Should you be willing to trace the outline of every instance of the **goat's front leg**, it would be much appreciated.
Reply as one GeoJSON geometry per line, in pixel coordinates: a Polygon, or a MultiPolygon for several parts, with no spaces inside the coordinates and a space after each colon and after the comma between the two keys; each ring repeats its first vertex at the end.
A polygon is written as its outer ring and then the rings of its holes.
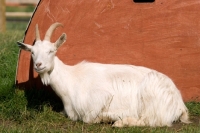
{"type": "Polygon", "coordinates": [[[68,105],[69,106],[64,106],[64,110],[66,115],[72,120],[75,121],[79,119],[79,117],[77,113],[73,108],[72,106],[68,105]]]}

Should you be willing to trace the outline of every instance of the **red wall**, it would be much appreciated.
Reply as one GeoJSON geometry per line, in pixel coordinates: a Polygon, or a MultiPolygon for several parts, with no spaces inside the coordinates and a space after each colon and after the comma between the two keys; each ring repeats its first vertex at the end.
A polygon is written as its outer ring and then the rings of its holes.
{"type": "MultiPolygon", "coordinates": [[[[41,36],[42,38],[49,26],[55,22],[59,22],[64,24],[64,28],[57,28],[52,38],[53,42],[64,32],[68,35],[67,40],[63,46],[59,49],[57,54],[59,58],[67,64],[72,65],[84,60],[95,62],[108,63],[128,64],[139,65],[152,68],[165,74],[172,78],[175,83],[180,90],[185,101],[197,100],[200,101],[200,71],[200,0],[156,0],[152,3],[135,3],[131,0],[61,0],[57,1],[53,0],[41,0],[34,15],[33,16],[26,33],[24,41],[26,43],[33,44],[35,37],[35,26],[38,22],[41,36]]],[[[29,52],[21,51],[19,59],[18,69],[16,79],[18,85],[24,86],[28,89],[32,85],[36,85],[36,87],[42,86],[39,78],[36,77],[38,76],[33,70],[29,52]]]]}

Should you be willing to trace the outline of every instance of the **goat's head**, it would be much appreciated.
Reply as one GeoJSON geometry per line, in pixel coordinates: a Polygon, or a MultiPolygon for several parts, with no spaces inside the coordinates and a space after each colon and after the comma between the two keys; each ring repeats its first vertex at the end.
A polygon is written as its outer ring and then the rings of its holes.
{"type": "Polygon", "coordinates": [[[21,42],[17,42],[19,47],[24,50],[29,51],[32,53],[32,57],[34,64],[34,69],[40,74],[48,72],[52,70],[54,65],[54,58],[58,47],[62,45],[66,40],[66,34],[64,33],[61,35],[55,43],[51,43],[50,40],[51,36],[54,31],[58,26],[62,26],[62,24],[58,23],[53,23],[49,28],[46,33],[43,41],[41,41],[39,32],[38,25],[36,25],[36,40],[34,45],[33,46],[26,44],[25,44],[21,42]]]}

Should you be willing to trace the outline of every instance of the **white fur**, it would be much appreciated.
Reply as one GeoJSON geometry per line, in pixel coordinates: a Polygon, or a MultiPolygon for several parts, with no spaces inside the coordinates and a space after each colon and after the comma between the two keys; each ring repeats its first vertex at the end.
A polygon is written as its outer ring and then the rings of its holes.
{"type": "Polygon", "coordinates": [[[144,67],[129,65],[125,65],[105,64],[85,62],[85,61],[73,66],[66,65],[55,56],[57,46],[53,43],[46,41],[36,41],[35,45],[32,46],[21,43],[19,44],[27,47],[23,49],[33,52],[34,67],[41,77],[43,83],[47,85],[49,84],[61,99],[64,105],[64,109],[69,118],[75,121],[78,120],[82,120],[87,123],[114,122],[113,127],[135,126],[170,126],[175,121],[180,120],[185,123],[189,123],[188,116],[188,111],[183,101],[180,93],[170,78],[154,70],[144,67]],[[38,69],[36,66],[37,63],[43,63],[38,69]],[[40,71],[37,70],[41,68],[45,68],[40,71]]]}

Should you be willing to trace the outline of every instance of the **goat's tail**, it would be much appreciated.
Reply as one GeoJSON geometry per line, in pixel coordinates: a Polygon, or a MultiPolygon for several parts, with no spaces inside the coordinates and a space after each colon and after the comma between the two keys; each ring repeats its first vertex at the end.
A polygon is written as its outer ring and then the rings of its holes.
{"type": "Polygon", "coordinates": [[[185,109],[180,117],[180,121],[187,124],[192,123],[189,119],[189,116],[188,111],[189,110],[185,109]]]}

